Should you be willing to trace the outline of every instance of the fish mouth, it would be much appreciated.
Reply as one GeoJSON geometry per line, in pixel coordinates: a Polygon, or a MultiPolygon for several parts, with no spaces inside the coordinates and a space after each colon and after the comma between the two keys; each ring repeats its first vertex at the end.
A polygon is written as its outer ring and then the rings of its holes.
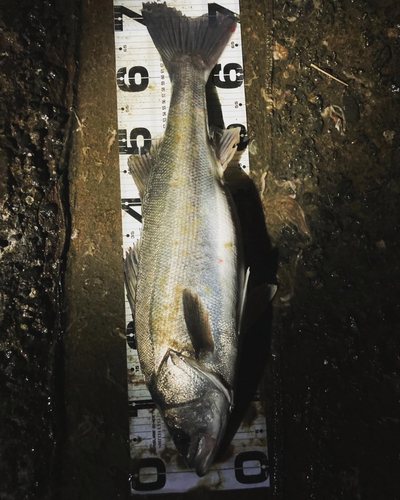
{"type": "Polygon", "coordinates": [[[198,476],[203,477],[207,472],[212,463],[217,450],[217,442],[215,438],[207,434],[200,434],[195,455],[190,459],[188,459],[188,467],[195,469],[198,476]]]}
{"type": "Polygon", "coordinates": [[[223,408],[228,405],[225,395],[220,393],[221,398],[224,406],[219,408],[214,414],[214,424],[211,428],[205,429],[197,435],[197,443],[193,443],[189,453],[186,454],[186,460],[189,468],[194,469],[199,477],[203,477],[208,471],[213,462],[218,450],[227,425],[227,419],[223,408]]]}

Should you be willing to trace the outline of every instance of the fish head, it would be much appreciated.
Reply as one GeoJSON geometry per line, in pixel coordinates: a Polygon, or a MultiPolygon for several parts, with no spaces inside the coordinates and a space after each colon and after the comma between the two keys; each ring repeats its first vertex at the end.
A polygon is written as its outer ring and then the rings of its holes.
{"type": "Polygon", "coordinates": [[[229,409],[225,396],[218,391],[211,389],[205,393],[201,400],[188,400],[183,406],[167,409],[165,413],[165,421],[178,452],[183,456],[189,468],[193,468],[199,476],[204,476],[212,463],[225,430],[229,413],[229,409]]]}
{"type": "Polygon", "coordinates": [[[196,361],[173,353],[171,357],[168,377],[162,377],[168,384],[168,389],[164,383],[163,392],[168,390],[168,399],[159,407],[165,422],[177,449],[184,459],[189,468],[193,468],[199,476],[204,476],[212,463],[216,454],[225,431],[232,405],[232,393],[225,388],[217,375],[207,370],[196,361]]]}

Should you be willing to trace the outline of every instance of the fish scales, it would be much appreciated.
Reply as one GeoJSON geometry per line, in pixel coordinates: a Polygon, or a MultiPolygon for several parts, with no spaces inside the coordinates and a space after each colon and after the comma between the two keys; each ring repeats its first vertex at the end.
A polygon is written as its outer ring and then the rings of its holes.
{"type": "MultiPolygon", "coordinates": [[[[187,288],[198,293],[209,311],[216,342],[223,351],[227,333],[231,342],[236,338],[232,333],[237,306],[236,247],[236,236],[228,197],[217,172],[217,160],[208,138],[206,123],[206,107],[203,76],[195,73],[190,67],[182,68],[183,78],[177,77],[171,101],[168,123],[156,165],[150,175],[146,197],[143,209],[144,225],[137,293],[138,303],[147,305],[136,309],[138,343],[146,346],[148,337],[152,338],[153,352],[146,356],[139,350],[141,360],[145,368],[144,374],[147,380],[156,372],[168,349],[173,348],[193,355],[193,348],[184,323],[182,304],[182,290],[187,288]]],[[[220,367],[229,383],[233,383],[232,376],[223,368],[227,361],[225,356],[220,367]]]]}
{"type": "Polygon", "coordinates": [[[238,142],[238,132],[230,131],[220,140],[220,149],[210,137],[208,125],[205,86],[208,77],[236,25],[235,17],[218,14],[212,19],[205,17],[189,19],[166,4],[144,4],[143,16],[150,34],[163,59],[172,81],[172,94],[165,134],[160,144],[143,158],[131,157],[129,163],[132,175],[142,189],[143,211],[143,226],[138,273],[131,271],[137,260],[136,255],[125,268],[125,276],[135,320],[137,347],[142,370],[146,383],[179,451],[190,467],[194,467],[199,475],[204,475],[210,466],[221,441],[232,405],[237,356],[239,320],[243,291],[243,277],[236,215],[230,195],[224,183],[222,157],[225,162],[238,142]]]}

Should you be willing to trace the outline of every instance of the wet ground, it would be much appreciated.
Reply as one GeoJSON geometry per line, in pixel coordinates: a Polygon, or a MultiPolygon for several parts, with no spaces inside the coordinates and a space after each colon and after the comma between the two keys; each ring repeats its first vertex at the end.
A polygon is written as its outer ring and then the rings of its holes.
{"type": "Polygon", "coordinates": [[[62,418],[62,394],[58,391],[62,377],[62,363],[60,357],[60,337],[63,333],[61,296],[67,246],[68,195],[69,129],[69,109],[72,97],[72,83],[75,65],[73,59],[73,25],[67,26],[61,14],[53,10],[49,2],[3,2],[0,10],[0,259],[0,499],[41,498],[47,494],[52,481],[57,475],[57,437],[62,418]]]}
{"type": "MultiPolygon", "coordinates": [[[[395,0],[242,1],[246,82],[252,175],[259,192],[273,253],[266,251],[266,262],[275,270],[279,291],[273,302],[271,334],[263,393],[268,415],[273,486],[270,492],[253,493],[254,498],[313,499],[400,499],[399,367],[400,295],[399,249],[400,8],[395,0]]],[[[121,271],[117,152],[112,132],[115,128],[114,60],[105,54],[112,39],[112,3],[25,1],[0,6],[0,103],[0,421],[0,498],[9,500],[53,498],[126,498],[127,456],[125,442],[123,336],[118,275],[121,271]]]]}
{"type": "Polygon", "coordinates": [[[398,61],[400,34],[400,9],[395,2],[334,1],[292,2],[276,1],[274,5],[274,65],[271,102],[272,114],[271,162],[267,171],[263,168],[257,172],[269,234],[279,253],[278,283],[279,293],[275,300],[273,334],[280,375],[282,441],[277,452],[282,464],[282,498],[400,498],[400,485],[395,471],[399,465],[399,347],[400,294],[398,257],[399,247],[399,133],[400,75],[398,61]],[[339,82],[313,68],[312,64],[338,78],[339,82]]]}

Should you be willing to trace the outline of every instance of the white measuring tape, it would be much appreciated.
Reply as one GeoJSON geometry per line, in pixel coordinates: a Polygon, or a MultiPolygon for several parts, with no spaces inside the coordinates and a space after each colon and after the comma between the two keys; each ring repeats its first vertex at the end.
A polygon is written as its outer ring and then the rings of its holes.
{"type": "MultiPolygon", "coordinates": [[[[251,413],[256,416],[251,423],[242,424],[230,445],[230,459],[213,465],[205,477],[199,478],[195,472],[187,469],[178,453],[158,411],[155,407],[141,374],[134,336],[131,310],[126,299],[128,387],[129,407],[130,451],[132,459],[131,484],[132,493],[164,493],[181,492],[197,486],[207,486],[211,489],[238,489],[270,486],[269,465],[267,452],[266,421],[261,404],[257,401],[252,402],[251,413]]],[[[171,91],[169,76],[141,18],[142,1],[133,0],[114,0],[119,152],[122,204],[123,242],[124,252],[139,238],[141,224],[141,204],[138,191],[129,172],[127,161],[131,154],[140,154],[142,149],[149,150],[153,141],[163,136],[166,124],[171,91]]],[[[247,127],[240,23],[212,73],[212,80],[217,89],[225,127],[242,125],[244,134],[247,127]]],[[[239,15],[239,0],[231,0],[218,4],[195,0],[180,0],[167,3],[189,17],[197,17],[208,12],[229,10],[239,15]]],[[[249,170],[248,153],[246,149],[240,159],[242,168],[249,170]]]]}

